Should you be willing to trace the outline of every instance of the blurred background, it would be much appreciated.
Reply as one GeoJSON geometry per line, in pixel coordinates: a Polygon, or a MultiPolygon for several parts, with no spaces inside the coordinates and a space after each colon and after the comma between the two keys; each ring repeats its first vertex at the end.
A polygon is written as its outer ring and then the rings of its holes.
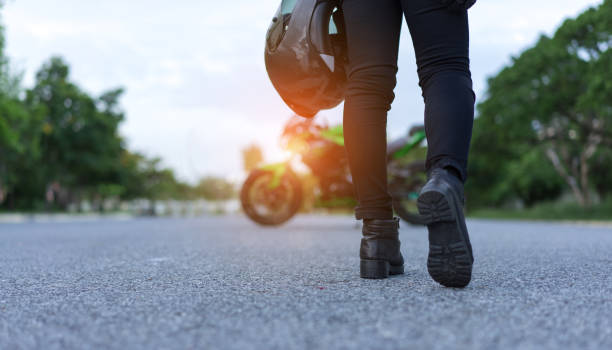
{"type": "MultiPolygon", "coordinates": [[[[284,154],[278,140],[291,113],[276,93],[266,75],[263,58],[265,32],[280,0],[194,1],[109,0],[102,2],[76,1],[10,0],[2,2],[0,44],[0,212],[126,212],[142,215],[192,215],[239,211],[238,193],[247,174],[261,165],[283,160],[284,154]]],[[[472,71],[477,100],[477,115],[472,146],[467,207],[471,216],[484,217],[563,219],[612,219],[612,41],[612,0],[481,1],[470,11],[472,71]]],[[[408,30],[403,28],[396,98],[389,116],[389,139],[405,135],[413,124],[423,124],[423,103],[417,83],[416,66],[408,30]]],[[[320,113],[317,120],[333,125],[341,122],[341,107],[320,113]]],[[[301,176],[305,184],[315,181],[306,173],[301,176]]],[[[305,203],[303,211],[314,207],[305,203]]]]}

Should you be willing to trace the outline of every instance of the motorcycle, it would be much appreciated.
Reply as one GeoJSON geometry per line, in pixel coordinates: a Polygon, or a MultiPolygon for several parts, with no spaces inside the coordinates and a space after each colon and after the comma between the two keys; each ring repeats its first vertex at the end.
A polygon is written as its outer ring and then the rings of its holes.
{"type": "MultiPolygon", "coordinates": [[[[281,144],[289,153],[288,160],[278,163],[265,165],[254,170],[249,174],[241,189],[240,197],[243,210],[249,218],[259,224],[267,226],[275,226],[283,224],[293,217],[302,206],[304,196],[302,182],[295,170],[301,164],[306,166],[318,181],[315,191],[315,195],[320,207],[332,207],[340,203],[354,203],[353,186],[345,149],[342,125],[329,127],[313,120],[294,116],[286,123],[281,136],[281,144]]],[[[415,158],[416,150],[424,150],[422,146],[426,137],[423,126],[415,126],[407,135],[388,144],[387,151],[389,184],[388,188],[393,200],[393,207],[397,215],[408,223],[417,225],[424,224],[417,211],[416,202],[420,190],[426,181],[426,177],[424,155],[420,154],[415,158]]]]}

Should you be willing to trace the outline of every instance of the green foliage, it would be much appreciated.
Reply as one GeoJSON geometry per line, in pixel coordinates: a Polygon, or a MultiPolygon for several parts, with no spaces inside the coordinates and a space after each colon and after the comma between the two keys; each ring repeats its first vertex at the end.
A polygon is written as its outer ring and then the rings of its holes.
{"type": "Polygon", "coordinates": [[[565,21],[552,38],[542,36],[535,46],[525,51],[497,75],[488,81],[488,91],[483,102],[478,105],[479,117],[475,120],[468,189],[471,207],[498,205],[517,199],[528,205],[544,200],[554,199],[564,190],[571,190],[580,206],[591,204],[590,194],[595,188],[603,198],[610,190],[610,186],[603,186],[593,171],[596,167],[609,169],[603,149],[612,145],[612,79],[612,20],[612,0],[606,0],[597,8],[589,9],[577,18],[565,21]]]}
{"type": "MultiPolygon", "coordinates": [[[[205,178],[195,188],[178,180],[172,170],[162,166],[159,158],[152,159],[127,150],[117,129],[125,117],[120,105],[120,99],[124,92],[121,88],[110,90],[97,97],[93,97],[71,81],[69,65],[60,57],[53,57],[43,65],[36,75],[35,85],[26,91],[23,99],[20,75],[12,73],[8,60],[4,53],[4,31],[0,24],[0,209],[40,210],[45,209],[66,209],[69,204],[77,204],[82,200],[97,202],[108,198],[121,199],[148,199],[152,200],[205,198],[210,199],[228,199],[235,195],[235,188],[221,178],[205,178]]],[[[254,158],[261,158],[261,151],[254,158]]]]}
{"type": "Polygon", "coordinates": [[[572,221],[591,220],[610,221],[612,210],[612,200],[607,199],[589,208],[583,207],[576,203],[561,202],[557,201],[551,202],[542,202],[537,204],[530,208],[518,210],[514,210],[505,208],[501,209],[497,208],[471,210],[468,216],[472,218],[493,219],[532,220],[549,220],[554,221],[565,220],[572,221]]]}
{"type": "Polygon", "coordinates": [[[36,113],[30,113],[19,101],[0,95],[0,205],[21,183],[33,181],[33,177],[27,175],[27,170],[34,166],[37,162],[40,155],[39,132],[38,127],[40,119],[36,113]]]}
{"type": "Polygon", "coordinates": [[[198,184],[195,188],[195,192],[198,196],[208,200],[227,200],[233,198],[236,194],[236,190],[233,184],[222,178],[210,176],[203,178],[198,184]]]}
{"type": "Polygon", "coordinates": [[[512,167],[508,169],[506,180],[517,197],[528,207],[533,205],[538,202],[555,199],[562,195],[563,184],[562,180],[551,166],[547,166],[548,161],[545,156],[537,147],[526,152],[512,167]]]}
{"type": "Polygon", "coordinates": [[[98,203],[106,198],[123,199],[149,199],[153,200],[206,198],[211,199],[228,199],[236,195],[232,185],[219,178],[204,178],[196,188],[177,180],[172,170],[162,166],[159,158],[150,159],[140,154],[130,152],[125,148],[123,139],[119,136],[118,129],[124,118],[119,102],[123,89],[110,90],[99,97],[92,97],[70,81],[70,67],[60,57],[53,57],[37,73],[34,88],[27,90],[25,100],[0,92],[0,208],[28,210],[55,209],[66,209],[69,204],[78,204],[82,199],[98,203]]]}
{"type": "MultiPolygon", "coordinates": [[[[0,95],[4,98],[16,98],[20,91],[21,75],[15,74],[11,71],[8,59],[5,54],[4,50],[5,46],[4,25],[0,24],[0,95]]],[[[1,10],[5,2],[0,0],[0,8],[1,10]]]]}
{"type": "Polygon", "coordinates": [[[604,199],[612,198],[612,147],[603,147],[595,155],[592,162],[591,177],[593,186],[598,194],[604,199]]]}
{"type": "Polygon", "coordinates": [[[41,152],[38,168],[44,174],[45,183],[39,183],[40,189],[46,188],[52,183],[57,183],[62,188],[71,189],[69,196],[76,199],[98,193],[99,184],[116,184],[119,174],[120,164],[119,159],[123,150],[122,141],[117,132],[119,124],[123,119],[123,113],[116,107],[122,90],[118,89],[105,94],[99,99],[90,97],[69,80],[69,66],[60,58],[54,57],[40,69],[36,76],[36,85],[27,92],[25,103],[30,110],[38,110],[43,115],[40,138],[41,152]]]}
{"type": "Polygon", "coordinates": [[[125,199],[148,199],[155,200],[204,198],[214,200],[230,199],[236,195],[233,185],[220,178],[206,177],[195,188],[177,180],[172,170],[162,166],[159,158],[150,159],[140,154],[130,152],[125,148],[123,139],[119,136],[118,129],[125,116],[118,103],[124,89],[110,90],[97,98],[91,97],[70,80],[70,68],[60,57],[53,57],[37,73],[35,86],[27,91],[24,101],[0,95],[0,159],[0,207],[29,210],[48,209],[66,209],[68,205],[78,203],[82,200],[99,201],[106,198],[125,199]]]}
{"type": "Polygon", "coordinates": [[[149,159],[139,154],[133,154],[127,153],[126,157],[132,157],[132,161],[136,168],[126,168],[126,175],[133,178],[129,183],[133,186],[128,187],[129,191],[126,198],[148,198],[154,200],[165,200],[175,198],[185,198],[189,196],[189,186],[178,181],[175,176],[172,170],[161,166],[161,160],[158,158],[149,159]]]}

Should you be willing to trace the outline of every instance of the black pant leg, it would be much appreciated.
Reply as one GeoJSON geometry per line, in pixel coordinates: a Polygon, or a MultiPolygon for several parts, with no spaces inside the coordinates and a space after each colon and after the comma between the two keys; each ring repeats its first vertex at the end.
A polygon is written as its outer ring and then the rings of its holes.
{"type": "Polygon", "coordinates": [[[418,66],[419,84],[422,88],[425,105],[425,122],[428,144],[427,168],[452,166],[459,172],[464,182],[467,176],[467,164],[474,114],[474,96],[469,65],[469,31],[467,11],[451,11],[437,1],[427,0],[402,0],[402,6],[411,34],[418,66]]]}
{"type": "Polygon", "coordinates": [[[346,25],[349,64],[347,92],[344,108],[344,129],[345,143],[354,184],[355,194],[358,202],[355,215],[359,219],[390,219],[393,215],[391,198],[387,190],[386,145],[387,147],[386,132],[387,113],[394,98],[393,90],[396,84],[397,60],[402,17],[402,11],[399,0],[344,0],[343,7],[346,25]]]}

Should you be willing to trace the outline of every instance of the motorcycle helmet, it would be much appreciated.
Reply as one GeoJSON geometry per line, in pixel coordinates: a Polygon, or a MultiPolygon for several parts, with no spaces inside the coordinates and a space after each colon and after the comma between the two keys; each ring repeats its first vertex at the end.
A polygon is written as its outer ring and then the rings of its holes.
{"type": "Polygon", "coordinates": [[[339,0],[282,0],[277,12],[267,32],[265,50],[265,64],[271,82],[285,103],[298,115],[309,118],[314,116],[321,110],[335,107],[343,101],[346,82],[346,44],[343,17],[339,0]]]}

